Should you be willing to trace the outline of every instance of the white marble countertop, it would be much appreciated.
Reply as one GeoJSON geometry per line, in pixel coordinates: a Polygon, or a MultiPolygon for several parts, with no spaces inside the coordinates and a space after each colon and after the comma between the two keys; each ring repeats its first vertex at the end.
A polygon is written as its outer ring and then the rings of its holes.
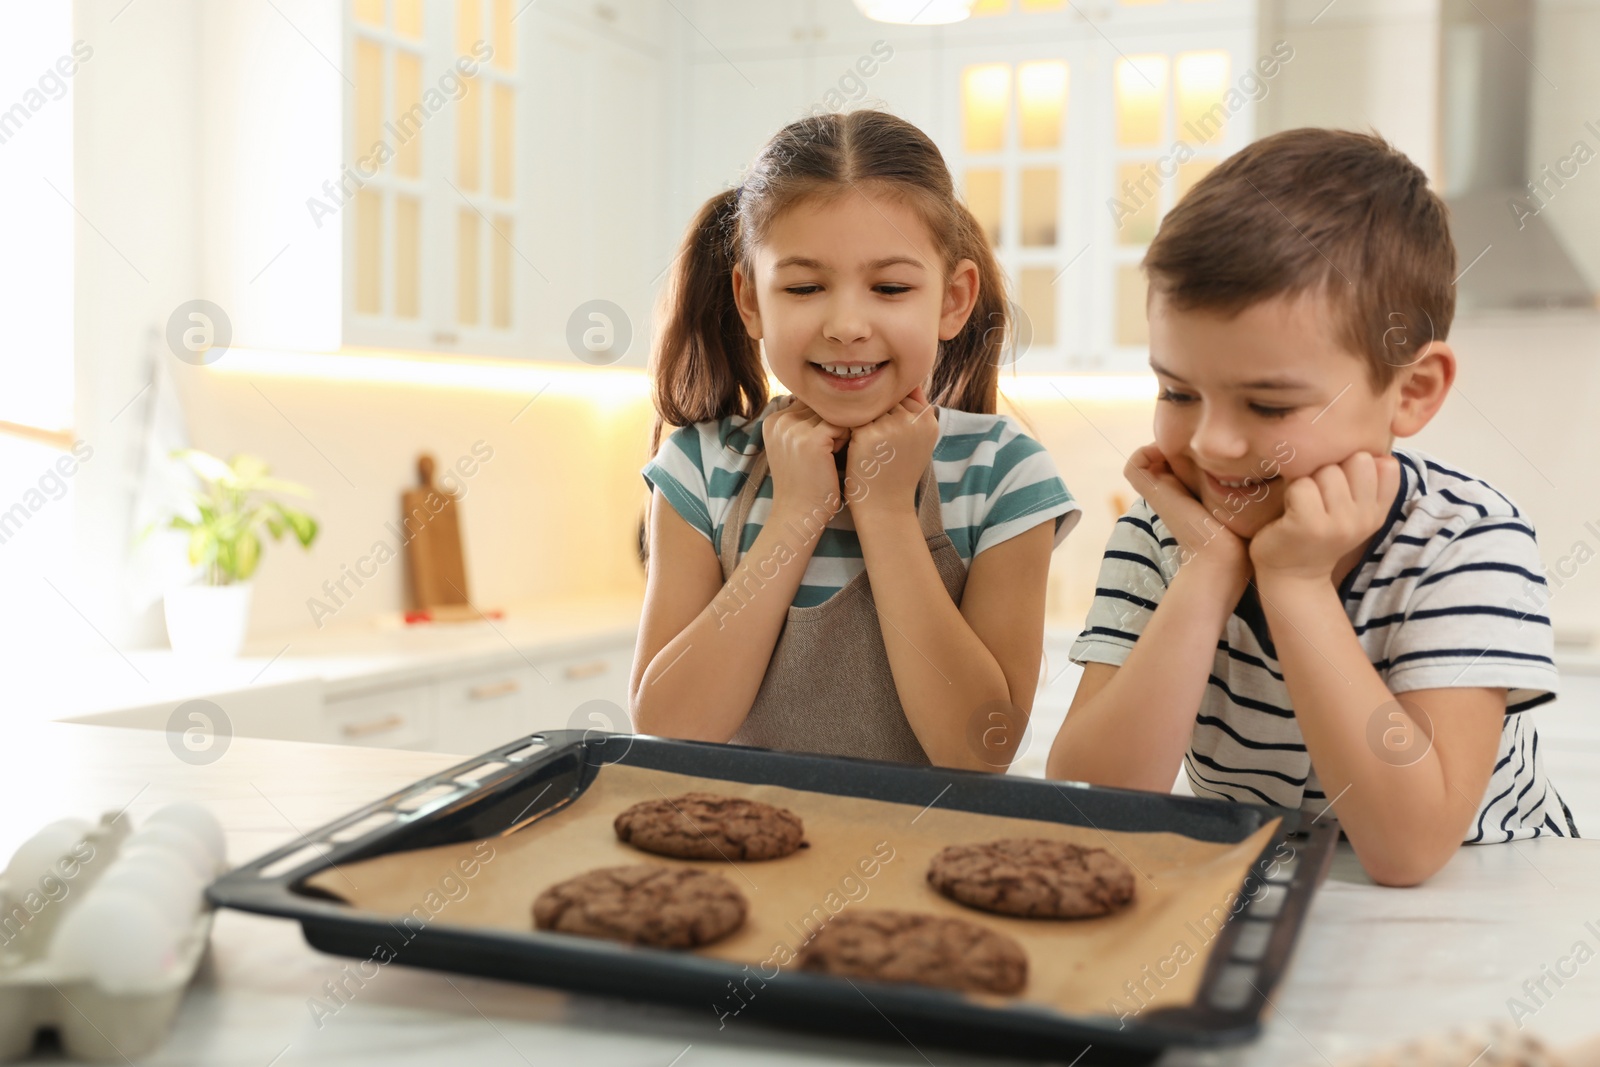
{"type": "Polygon", "coordinates": [[[345,623],[335,620],[321,630],[295,631],[253,639],[237,658],[180,656],[168,650],[122,650],[103,643],[87,650],[67,649],[63,663],[39,665],[15,678],[6,703],[22,717],[36,721],[60,719],[232,692],[318,683],[327,693],[397,685],[445,669],[497,669],[530,656],[553,657],[581,654],[620,640],[633,641],[641,609],[637,596],[550,599],[506,607],[503,618],[454,623],[403,624],[396,615],[345,623]]]}
{"type": "MultiPolygon", "coordinates": [[[[713,1012],[604,999],[399,967],[385,968],[319,1028],[307,1004],[350,962],[309,949],[295,924],[224,910],[217,916],[211,949],[165,1046],[139,1062],[151,1065],[286,1067],[302,1064],[638,1064],[687,1067],[760,1063],[957,1064],[1004,1062],[908,1045],[888,1031],[882,1044],[782,1031],[735,1019],[721,1030],[713,1012]]],[[[1372,886],[1345,847],[1313,905],[1287,978],[1273,995],[1274,1008],[1257,1043],[1220,1052],[1170,1051],[1162,1064],[1315,1065],[1445,1027],[1509,1019],[1507,1001],[1582,942],[1600,948],[1600,894],[1600,842],[1543,839],[1526,843],[1464,848],[1437,877],[1418,889],[1398,890],[1372,886]]],[[[247,861],[371,800],[460,760],[436,754],[235,738],[221,760],[201,767],[177,759],[161,732],[54,723],[20,725],[0,756],[1,856],[50,818],[126,809],[136,824],[163,803],[185,798],[208,804],[225,826],[231,860],[247,861]]],[[[1600,963],[1579,970],[1528,1022],[1530,1028],[1559,1047],[1595,1032],[1600,963]]]]}

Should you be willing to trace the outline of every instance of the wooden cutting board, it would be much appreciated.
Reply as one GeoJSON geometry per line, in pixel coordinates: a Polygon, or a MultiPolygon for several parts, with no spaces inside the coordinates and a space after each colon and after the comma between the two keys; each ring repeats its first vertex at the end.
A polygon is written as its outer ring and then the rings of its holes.
{"type": "Polygon", "coordinates": [[[453,494],[433,483],[435,465],[432,455],[421,454],[417,462],[419,485],[402,493],[402,526],[411,535],[406,547],[412,586],[412,605],[414,609],[434,611],[438,615],[455,614],[445,609],[455,608],[467,615],[474,615],[469,603],[457,502],[453,494]]]}

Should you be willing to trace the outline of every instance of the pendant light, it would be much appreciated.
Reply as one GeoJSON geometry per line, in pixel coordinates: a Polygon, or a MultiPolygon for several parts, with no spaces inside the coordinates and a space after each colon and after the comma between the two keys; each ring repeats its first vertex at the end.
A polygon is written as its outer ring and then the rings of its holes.
{"type": "Polygon", "coordinates": [[[862,14],[871,19],[883,22],[916,25],[939,25],[961,21],[969,17],[974,0],[853,0],[862,14]]]}

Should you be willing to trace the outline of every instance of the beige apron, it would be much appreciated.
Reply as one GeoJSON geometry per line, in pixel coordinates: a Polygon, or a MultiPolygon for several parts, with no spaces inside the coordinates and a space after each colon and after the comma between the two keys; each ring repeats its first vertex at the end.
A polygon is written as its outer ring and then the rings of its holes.
{"type": "MultiPolygon", "coordinates": [[[[731,743],[800,752],[850,756],[924,765],[931,763],[914,733],[901,706],[884,643],[865,569],[825,602],[811,607],[790,607],[753,706],[731,743]]],[[[917,515],[933,562],[952,600],[959,606],[968,570],[943,527],[937,482],[931,461],[920,482],[917,515]]],[[[718,551],[725,583],[736,568],[743,529],[769,468],[764,450],[756,456],[742,489],[731,503],[718,551]]]]}

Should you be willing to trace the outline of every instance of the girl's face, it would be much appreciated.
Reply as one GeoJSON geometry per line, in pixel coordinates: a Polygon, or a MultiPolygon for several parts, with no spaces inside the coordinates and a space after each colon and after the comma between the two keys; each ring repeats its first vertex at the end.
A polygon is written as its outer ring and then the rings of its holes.
{"type": "Polygon", "coordinates": [[[946,280],[940,254],[919,215],[907,205],[857,186],[828,201],[809,199],[793,205],[773,220],[767,237],[753,253],[753,277],[736,266],[733,282],[735,297],[749,336],[762,341],[771,372],[789,391],[829,423],[847,428],[865,425],[886,413],[916,388],[929,383],[940,340],[952,339],[964,327],[978,296],[978,271],[971,259],[961,260],[946,280]]]}
{"type": "Polygon", "coordinates": [[[1415,432],[1400,414],[1402,374],[1382,392],[1373,392],[1365,362],[1336,342],[1334,311],[1322,294],[1266,299],[1229,318],[1206,310],[1185,311],[1172,307],[1158,290],[1150,299],[1150,362],[1161,387],[1154,423],[1156,442],[1174,473],[1218,521],[1246,540],[1283,513],[1286,484],[1361,451],[1388,454],[1396,431],[1415,432]]]}

